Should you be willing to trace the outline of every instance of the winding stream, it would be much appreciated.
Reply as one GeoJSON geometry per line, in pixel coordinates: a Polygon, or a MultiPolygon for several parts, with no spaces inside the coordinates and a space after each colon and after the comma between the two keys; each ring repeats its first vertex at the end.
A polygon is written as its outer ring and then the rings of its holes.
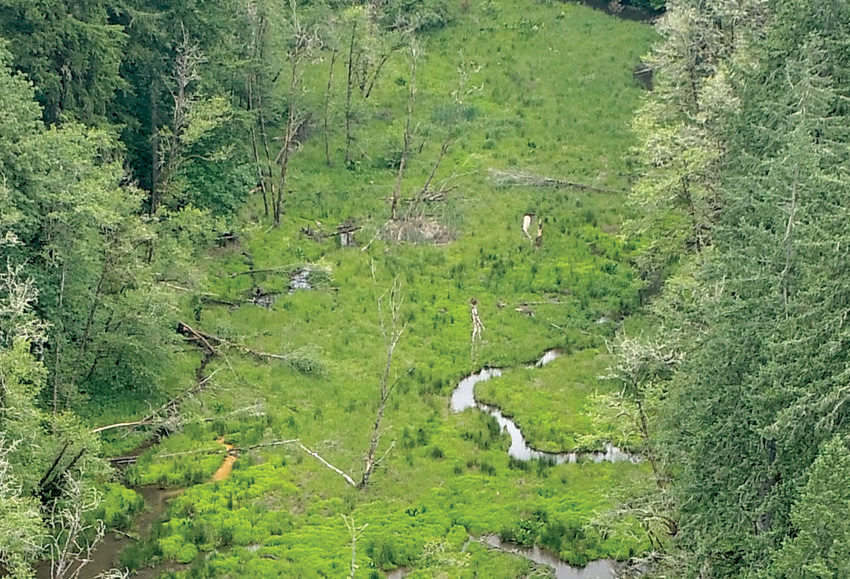
{"type": "MultiPolygon", "coordinates": [[[[537,450],[529,446],[521,430],[513,420],[505,416],[499,408],[479,402],[475,398],[474,388],[476,384],[501,376],[503,371],[499,368],[485,368],[470,375],[460,381],[457,387],[452,393],[450,405],[453,412],[461,412],[469,408],[476,408],[492,416],[498,423],[502,431],[507,431],[511,441],[508,454],[515,459],[525,461],[536,459],[546,459],[558,464],[575,463],[581,460],[590,460],[594,462],[639,462],[641,458],[606,442],[604,451],[554,453],[537,450]]],[[[546,351],[538,361],[526,368],[539,368],[553,361],[562,353],[555,349],[546,351]]]]}
{"type": "Polygon", "coordinates": [[[478,540],[495,549],[520,556],[539,564],[548,566],[554,569],[554,575],[556,579],[611,579],[616,577],[618,567],[622,565],[610,560],[600,560],[592,561],[583,567],[574,567],[561,560],[554,554],[536,547],[528,548],[506,541],[502,541],[498,535],[485,535],[478,540]]]}
{"type": "MultiPolygon", "coordinates": [[[[180,488],[160,488],[157,484],[144,486],[130,487],[142,496],[146,505],[145,510],[135,517],[134,526],[138,533],[134,536],[121,532],[110,531],[106,533],[90,556],[90,561],[79,574],[82,579],[93,578],[115,567],[121,551],[129,545],[128,537],[132,540],[143,540],[149,537],[153,524],[163,518],[171,499],[181,494],[186,489],[180,488]]],[[[231,453],[233,446],[221,437],[215,441],[224,446],[226,453],[221,464],[211,478],[211,482],[222,481],[230,476],[237,456],[231,453]]],[[[135,579],[152,579],[165,571],[182,569],[187,566],[169,561],[165,561],[154,567],[145,567],[131,574],[135,579]]],[[[45,560],[36,564],[36,579],[50,579],[51,575],[50,561],[45,560]]],[[[149,440],[131,452],[129,456],[138,456],[156,443],[149,440]]]]}

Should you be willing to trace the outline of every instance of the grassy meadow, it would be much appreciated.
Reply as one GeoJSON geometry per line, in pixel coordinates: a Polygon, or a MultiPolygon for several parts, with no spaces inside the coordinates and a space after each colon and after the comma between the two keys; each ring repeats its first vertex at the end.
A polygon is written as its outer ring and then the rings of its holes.
{"type": "MultiPolygon", "coordinates": [[[[154,526],[151,538],[126,549],[121,561],[134,568],[164,560],[190,564],[175,576],[347,577],[352,554],[345,516],[364,529],[357,540],[357,577],[380,577],[396,567],[413,568],[416,577],[523,577],[532,572],[527,561],[467,543],[468,536],[495,533],[525,545],[540,544],[575,565],[599,558],[627,559],[648,546],[631,536],[604,536],[586,525],[596,511],[610,504],[606,493],[617,486],[644,484],[646,465],[584,463],[558,466],[509,460],[507,441],[490,418],[474,409],[452,415],[447,401],[459,378],[484,366],[515,367],[501,378],[477,386],[479,397],[500,406],[519,423],[532,445],[550,451],[578,449],[595,428],[585,413],[586,396],[615,386],[598,379],[606,367],[604,339],[613,336],[614,323],[596,323],[602,316],[629,315],[638,305],[638,283],[628,263],[632,248],[617,235],[624,204],[623,195],[551,187],[505,186],[493,181],[493,169],[560,178],[608,189],[628,189],[631,176],[629,120],[643,93],[630,74],[655,37],[651,26],[625,21],[570,3],[502,0],[453,4],[453,23],[423,36],[424,55],[419,64],[413,149],[404,180],[403,199],[414,197],[427,178],[447,128],[446,114],[462,60],[472,71],[460,130],[434,180],[451,187],[444,202],[425,206],[426,221],[441,224],[449,243],[388,241],[384,235],[407,107],[408,64],[404,50],[390,58],[370,100],[356,103],[354,164],[344,166],[344,72],[339,62],[333,99],[332,167],[326,167],[320,123],[316,122],[292,163],[291,190],[281,228],[271,228],[256,198],[242,212],[237,242],[211,251],[203,265],[202,292],[239,307],[186,301],[184,321],[201,330],[260,351],[291,355],[288,361],[265,361],[230,347],[206,366],[209,388],[184,404],[185,415],[213,419],[193,422],[148,451],[127,474],[130,483],[190,487],[170,504],[167,521],[154,526]],[[392,377],[401,376],[385,410],[378,457],[390,450],[365,490],[356,489],[294,445],[263,448],[240,455],[228,480],[208,483],[222,456],[194,454],[165,458],[156,455],[219,447],[218,436],[239,447],[295,437],[358,481],[374,422],[386,353],[377,304],[396,280],[404,299],[399,322],[406,327],[393,360],[392,377]],[[318,242],[302,234],[303,226],[331,230],[348,218],[359,224],[358,247],[340,247],[336,236],[318,242]],[[525,212],[543,220],[543,242],[538,249],[519,229],[525,212]],[[290,271],[307,266],[315,289],[288,292],[290,271]],[[482,342],[473,345],[469,302],[475,297],[484,327],[482,342]],[[561,348],[566,354],[545,368],[522,369],[549,348],[561,348]],[[247,302],[256,288],[276,296],[269,309],[247,302]],[[270,272],[241,276],[248,268],[270,272]]],[[[175,391],[193,387],[200,353],[188,350],[172,378],[175,391]]],[[[104,402],[99,422],[125,417],[130,404],[143,416],[149,408],[144,401],[104,402]]],[[[321,97],[327,77],[328,57],[312,62],[304,83],[321,97]]],[[[139,440],[110,433],[103,446],[118,455],[139,440]]]]}

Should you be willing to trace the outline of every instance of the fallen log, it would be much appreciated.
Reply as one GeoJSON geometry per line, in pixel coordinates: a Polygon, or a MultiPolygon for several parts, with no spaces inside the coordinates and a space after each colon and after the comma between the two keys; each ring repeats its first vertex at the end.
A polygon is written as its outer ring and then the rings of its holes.
{"type": "Polygon", "coordinates": [[[603,193],[609,193],[628,194],[626,190],[602,187],[556,178],[548,177],[520,171],[515,172],[490,169],[491,179],[498,185],[506,186],[517,185],[540,187],[572,188],[577,190],[603,193]]]}
{"type": "Polygon", "coordinates": [[[187,324],[180,322],[178,324],[178,333],[187,337],[187,338],[199,341],[212,353],[218,352],[211,344],[214,343],[220,347],[232,348],[261,359],[271,359],[283,361],[292,361],[293,357],[291,354],[282,355],[254,349],[243,344],[230,341],[215,335],[204,332],[193,328],[187,324]]]}

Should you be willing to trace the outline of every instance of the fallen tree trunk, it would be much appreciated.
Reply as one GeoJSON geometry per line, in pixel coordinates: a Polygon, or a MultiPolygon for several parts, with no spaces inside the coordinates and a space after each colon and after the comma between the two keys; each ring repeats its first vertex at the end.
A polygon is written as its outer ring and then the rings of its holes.
{"type": "Polygon", "coordinates": [[[235,349],[261,359],[272,359],[284,361],[292,361],[292,355],[283,355],[257,350],[240,343],[232,342],[221,337],[198,330],[193,328],[187,324],[180,322],[178,325],[178,332],[191,340],[196,340],[201,343],[213,353],[218,353],[213,344],[217,346],[235,349]]]}
{"type": "Polygon", "coordinates": [[[603,193],[609,193],[628,194],[626,190],[602,187],[570,181],[562,179],[543,176],[521,171],[506,171],[490,169],[490,174],[491,178],[497,185],[506,186],[517,185],[539,187],[571,188],[583,191],[587,191],[603,193]]]}
{"type": "MultiPolygon", "coordinates": [[[[313,457],[323,465],[343,477],[346,482],[353,487],[357,486],[354,480],[346,473],[329,462],[316,452],[307,447],[298,439],[283,440],[261,443],[245,447],[206,449],[164,454],[157,455],[157,458],[165,458],[201,454],[235,454],[239,452],[244,452],[256,449],[283,445],[296,444],[306,453],[313,457]]],[[[117,457],[109,460],[114,461],[132,457],[117,457]]]]}
{"type": "Polygon", "coordinates": [[[233,278],[244,275],[251,275],[263,273],[275,273],[285,271],[290,271],[297,266],[291,266],[280,266],[269,268],[257,269],[253,269],[240,272],[231,273],[228,277],[233,278]]]}

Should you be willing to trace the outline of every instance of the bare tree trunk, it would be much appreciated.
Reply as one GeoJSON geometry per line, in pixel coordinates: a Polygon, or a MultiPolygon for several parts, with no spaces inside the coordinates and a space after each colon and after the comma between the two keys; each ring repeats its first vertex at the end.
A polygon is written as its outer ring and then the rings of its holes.
{"type": "Polygon", "coordinates": [[[300,82],[300,64],[318,40],[313,32],[302,28],[297,11],[297,0],[290,0],[290,4],[293,33],[292,45],[287,54],[287,59],[291,66],[287,122],[284,137],[284,143],[275,160],[279,165],[279,175],[276,189],[273,193],[273,204],[274,226],[278,227],[281,222],[283,201],[286,194],[286,183],[288,175],[288,167],[297,133],[303,121],[296,100],[300,82]]]}
{"type": "MultiPolygon", "coordinates": [[[[53,390],[52,395],[53,413],[54,417],[58,413],[59,407],[58,403],[59,393],[60,373],[61,351],[61,340],[57,338],[55,347],[53,379],[53,390]]],[[[59,309],[62,312],[65,287],[67,266],[63,262],[58,303],[59,309]]]]}
{"type": "Polygon", "coordinates": [[[334,67],[338,53],[338,49],[334,46],[331,56],[329,68],[328,79],[324,103],[324,141],[325,147],[326,165],[331,168],[332,162],[329,151],[329,111],[333,80],[334,67]]]}
{"type": "Polygon", "coordinates": [[[265,121],[262,100],[263,83],[264,75],[259,67],[263,67],[264,61],[265,35],[268,22],[264,15],[258,13],[258,6],[252,2],[247,4],[247,13],[252,25],[250,53],[251,68],[246,76],[246,84],[248,91],[248,110],[254,115],[254,121],[251,126],[252,151],[254,156],[258,177],[258,186],[263,197],[264,213],[268,218],[270,208],[269,203],[269,188],[274,186],[268,182],[273,175],[265,128],[265,121]],[[266,159],[264,169],[257,134],[258,126],[261,135],[266,159]]]}
{"type": "Polygon", "coordinates": [[[357,567],[356,562],[356,542],[359,537],[365,530],[368,526],[368,522],[359,528],[356,527],[354,517],[350,516],[342,515],[348,530],[351,536],[351,556],[350,573],[349,578],[354,579],[357,567]]]}
{"type": "Polygon", "coordinates": [[[402,153],[399,165],[396,182],[392,197],[391,206],[391,220],[397,220],[398,203],[401,195],[403,177],[405,167],[409,153],[412,136],[411,124],[416,91],[416,73],[417,65],[420,54],[416,39],[412,37],[411,44],[411,73],[407,109],[407,113],[404,136],[402,153]]]}
{"type": "MultiPolygon", "coordinates": [[[[257,188],[261,191],[264,208],[264,214],[268,217],[269,211],[269,203],[266,177],[260,156],[257,134],[257,128],[253,122],[250,129],[251,137],[251,145],[258,177],[257,188]]],[[[255,78],[249,78],[247,83],[248,93],[248,108],[249,112],[259,115],[259,113],[256,109],[255,98],[254,96],[255,78]]]]}
{"type": "Polygon", "coordinates": [[[394,352],[406,327],[398,325],[402,298],[399,294],[399,287],[395,281],[389,293],[389,307],[390,325],[388,329],[383,308],[383,301],[387,294],[378,299],[378,308],[381,321],[381,329],[386,343],[387,351],[386,363],[381,378],[380,398],[369,447],[365,461],[364,470],[358,488],[364,488],[368,486],[370,478],[375,468],[383,459],[376,460],[375,456],[380,441],[382,421],[388,398],[399,379],[390,384],[390,377],[394,352]]]}
{"type": "MultiPolygon", "coordinates": [[[[269,179],[273,176],[273,161],[269,144],[268,133],[266,125],[262,96],[262,92],[258,91],[257,95],[258,111],[258,118],[265,160],[269,179]]],[[[270,192],[270,197],[273,198],[275,194],[275,186],[274,182],[269,180],[270,192]]],[[[267,207],[264,214],[268,217],[269,212],[267,207]]]]}
{"type": "Polygon", "coordinates": [[[663,489],[665,485],[665,477],[663,477],[652,447],[652,440],[649,429],[649,423],[644,403],[642,390],[638,382],[633,381],[634,396],[639,418],[638,429],[645,446],[645,455],[651,466],[658,487],[663,489]]]}
{"type": "Polygon", "coordinates": [[[199,80],[198,66],[206,60],[197,45],[192,42],[187,31],[183,29],[183,38],[177,49],[173,78],[176,88],[170,92],[174,103],[172,114],[171,133],[167,139],[166,157],[159,175],[159,187],[166,185],[182,161],[183,147],[183,136],[188,126],[191,101],[189,90],[191,84],[199,80]]]}
{"type": "Polygon", "coordinates": [[[155,82],[152,82],[150,87],[149,104],[150,108],[151,154],[151,189],[149,209],[149,215],[153,215],[156,212],[158,200],[159,160],[159,133],[157,125],[157,108],[155,82]]]}
{"type": "Polygon", "coordinates": [[[428,177],[419,194],[419,198],[425,197],[429,191],[430,185],[440,166],[445,155],[453,141],[453,132],[456,124],[453,122],[447,135],[441,145],[441,147],[436,160],[428,177]]]}
{"type": "Polygon", "coordinates": [[[364,101],[370,97],[370,96],[375,83],[390,55],[395,50],[391,49],[391,50],[382,54],[377,65],[375,67],[373,74],[364,87],[363,94],[364,101]]]}
{"type": "Polygon", "coordinates": [[[284,201],[286,183],[288,175],[288,168],[293,140],[296,129],[296,106],[294,101],[298,78],[297,66],[297,62],[293,60],[290,88],[287,121],[284,137],[284,143],[278,155],[277,160],[279,164],[279,175],[277,189],[275,193],[273,210],[275,227],[279,227],[281,222],[283,199],[284,201]]]}
{"type": "Polygon", "coordinates": [[[72,391],[79,376],[79,372],[87,349],[95,316],[99,305],[107,273],[111,265],[110,260],[105,255],[102,267],[101,274],[97,283],[88,314],[85,328],[80,344],[75,365],[75,370],[72,375],[70,385],[72,391]]]}
{"type": "Polygon", "coordinates": [[[351,146],[353,139],[351,123],[353,115],[352,108],[352,98],[354,78],[354,58],[357,23],[356,20],[352,26],[347,67],[347,89],[345,119],[346,125],[346,140],[345,161],[346,167],[352,162],[351,151],[351,146]]]}
{"type": "Polygon", "coordinates": [[[421,202],[428,194],[431,184],[455,137],[455,133],[460,119],[461,109],[464,103],[464,99],[467,93],[466,85],[469,80],[470,73],[465,62],[462,62],[458,69],[458,85],[453,94],[454,100],[452,104],[453,108],[448,128],[431,171],[425,183],[416,198],[416,203],[421,202]]]}

